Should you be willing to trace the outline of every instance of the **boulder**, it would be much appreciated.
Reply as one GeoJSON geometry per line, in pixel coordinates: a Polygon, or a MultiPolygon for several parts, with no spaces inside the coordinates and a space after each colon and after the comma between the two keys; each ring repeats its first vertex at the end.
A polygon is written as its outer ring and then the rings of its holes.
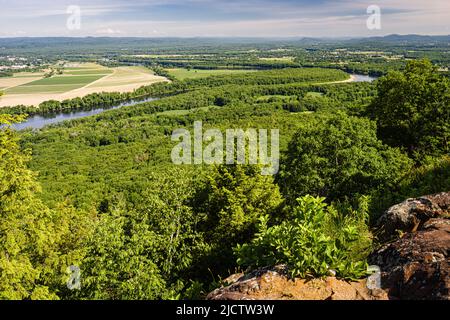
{"type": "Polygon", "coordinates": [[[438,194],[409,199],[388,209],[381,217],[376,224],[380,227],[380,231],[378,238],[383,242],[394,238],[403,232],[414,232],[422,228],[425,222],[432,218],[448,217],[450,213],[450,192],[444,192],[438,194]]]}
{"type": "Polygon", "coordinates": [[[373,289],[369,280],[369,289],[367,279],[354,282],[349,282],[332,277],[321,279],[293,279],[289,277],[286,266],[278,266],[270,268],[262,268],[246,274],[236,274],[225,280],[226,285],[210,293],[206,298],[212,300],[377,300],[393,299],[420,300],[450,300],[450,262],[449,258],[450,246],[450,191],[438,194],[432,195],[407,200],[388,209],[378,221],[381,232],[379,237],[385,244],[369,256],[369,263],[381,268],[381,288],[373,289]]]}
{"type": "Polygon", "coordinates": [[[207,296],[208,300],[387,300],[387,293],[381,289],[369,290],[366,285],[366,280],[354,282],[349,282],[332,277],[321,279],[311,279],[309,280],[297,278],[293,279],[289,277],[285,266],[278,266],[271,268],[262,268],[251,272],[247,274],[235,274],[225,280],[226,286],[216,289],[207,296]]]}
{"type": "Polygon", "coordinates": [[[381,268],[382,274],[381,282],[382,286],[388,293],[391,299],[426,300],[450,300],[450,262],[449,258],[450,246],[450,220],[442,218],[432,218],[425,222],[421,221],[420,226],[416,232],[406,234],[401,238],[394,242],[386,245],[372,254],[369,260],[371,264],[377,265],[381,268]]]}

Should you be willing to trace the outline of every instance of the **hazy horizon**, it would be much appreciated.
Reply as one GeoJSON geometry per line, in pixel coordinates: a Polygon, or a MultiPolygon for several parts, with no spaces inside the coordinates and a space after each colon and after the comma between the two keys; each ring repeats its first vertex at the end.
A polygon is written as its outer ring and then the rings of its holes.
{"type": "Polygon", "coordinates": [[[111,37],[182,38],[301,38],[305,37],[322,38],[354,38],[380,36],[395,34],[444,35],[450,34],[450,2],[446,0],[434,0],[426,2],[415,0],[382,0],[376,1],[358,0],[354,1],[344,0],[280,0],[276,1],[262,0],[239,1],[235,0],[78,0],[39,1],[25,0],[10,1],[0,0],[1,9],[0,16],[0,37],[96,37],[107,36],[111,37]],[[369,15],[367,10],[373,4],[381,9],[381,28],[369,29],[366,24],[369,15]],[[75,28],[69,28],[67,22],[78,9],[80,13],[79,25],[75,28]]]}
{"type": "Polygon", "coordinates": [[[339,36],[333,37],[319,36],[315,37],[299,36],[284,37],[278,36],[271,37],[259,36],[250,36],[246,37],[242,36],[168,36],[164,37],[146,36],[117,36],[99,35],[89,36],[91,35],[83,36],[0,36],[0,39],[17,39],[50,38],[60,39],[67,38],[82,39],[95,38],[118,39],[189,39],[243,39],[243,40],[247,39],[288,40],[316,39],[321,40],[348,40],[359,39],[382,38],[393,36],[407,37],[408,36],[435,37],[450,37],[450,33],[448,34],[391,34],[372,36],[339,36]]]}

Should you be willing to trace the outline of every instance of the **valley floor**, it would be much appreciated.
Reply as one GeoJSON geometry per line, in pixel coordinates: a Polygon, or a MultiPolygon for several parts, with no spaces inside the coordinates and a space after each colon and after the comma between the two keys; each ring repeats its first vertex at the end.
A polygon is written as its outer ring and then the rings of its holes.
{"type": "MultiPolygon", "coordinates": [[[[71,84],[69,90],[61,92],[59,83],[44,85],[33,85],[33,81],[40,81],[49,80],[36,76],[32,76],[25,78],[10,78],[0,79],[0,87],[6,86],[6,94],[0,98],[0,107],[23,105],[31,105],[36,106],[45,101],[52,100],[61,101],[78,97],[83,97],[89,94],[100,92],[130,92],[142,86],[165,81],[169,81],[164,77],[155,75],[150,70],[143,67],[120,67],[114,68],[110,74],[104,75],[93,81],[77,86],[71,84]],[[52,87],[57,87],[53,92],[52,87]]],[[[63,75],[54,77],[63,80],[69,77],[80,77],[80,82],[85,75],[63,75]]],[[[85,72],[91,72],[89,69],[85,72]]]]}

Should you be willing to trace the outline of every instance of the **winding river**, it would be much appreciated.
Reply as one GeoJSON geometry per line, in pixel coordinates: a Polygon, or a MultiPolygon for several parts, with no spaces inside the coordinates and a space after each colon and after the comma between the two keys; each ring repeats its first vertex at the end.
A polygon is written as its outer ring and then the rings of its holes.
{"type": "Polygon", "coordinates": [[[50,113],[43,115],[34,115],[30,117],[25,121],[21,123],[12,126],[17,130],[21,130],[29,128],[36,129],[40,129],[48,125],[59,123],[68,120],[72,120],[86,117],[90,116],[97,115],[105,111],[121,108],[126,106],[130,106],[145,102],[153,101],[158,99],[152,98],[147,98],[142,100],[133,100],[119,104],[115,106],[109,107],[100,107],[96,108],[86,111],[80,110],[76,110],[68,112],[60,112],[50,113]]]}
{"type": "MultiPolygon", "coordinates": [[[[134,100],[122,103],[118,105],[111,107],[100,107],[87,111],[80,110],[76,110],[71,112],[62,112],[50,113],[43,115],[34,115],[30,117],[25,121],[21,123],[17,124],[13,126],[16,130],[21,130],[29,128],[34,129],[40,129],[48,125],[59,123],[67,120],[71,120],[96,115],[106,111],[134,105],[145,102],[156,100],[155,98],[149,98],[142,100],[134,100]]],[[[352,74],[352,80],[349,82],[372,82],[378,78],[360,74],[352,74]]]]}

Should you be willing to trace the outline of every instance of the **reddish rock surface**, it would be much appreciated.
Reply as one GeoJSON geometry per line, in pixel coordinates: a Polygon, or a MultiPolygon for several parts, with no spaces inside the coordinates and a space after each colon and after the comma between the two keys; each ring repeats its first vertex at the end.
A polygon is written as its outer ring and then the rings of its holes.
{"type": "Polygon", "coordinates": [[[411,199],[392,207],[380,218],[379,224],[383,227],[382,239],[392,239],[397,233],[397,239],[393,242],[385,245],[370,256],[370,263],[380,266],[382,273],[382,287],[388,291],[390,298],[422,300],[450,300],[450,222],[449,218],[450,210],[450,191],[438,194],[411,199]],[[397,229],[405,233],[399,239],[397,229]]]}
{"type": "Polygon", "coordinates": [[[381,270],[381,289],[368,290],[366,280],[355,282],[348,282],[331,277],[324,279],[305,280],[301,279],[290,279],[284,266],[260,269],[247,274],[236,274],[226,280],[227,285],[210,293],[206,298],[213,300],[263,300],[267,299],[300,300],[374,300],[395,299],[424,300],[450,300],[450,192],[438,194],[407,200],[388,209],[379,221],[382,241],[391,241],[374,252],[369,259],[370,264],[379,266],[381,270]]]}
{"type": "Polygon", "coordinates": [[[450,300],[450,262],[449,258],[450,246],[450,220],[441,218],[439,219],[434,218],[427,221],[419,231],[407,234],[393,243],[386,245],[371,255],[370,262],[379,266],[382,271],[382,287],[388,291],[390,298],[421,300],[450,300]]]}
{"type": "Polygon", "coordinates": [[[324,279],[314,279],[310,280],[298,279],[290,279],[286,274],[286,269],[283,265],[272,268],[265,268],[257,270],[245,275],[241,274],[233,275],[224,281],[229,285],[218,289],[216,289],[207,296],[207,300],[387,300],[387,293],[380,289],[374,290],[369,290],[366,285],[366,280],[362,280],[357,282],[348,282],[331,277],[324,279]]]}
{"type": "Polygon", "coordinates": [[[450,192],[444,192],[438,194],[409,199],[399,204],[393,206],[386,211],[377,222],[381,232],[378,236],[381,241],[386,241],[398,237],[399,233],[398,231],[405,232],[414,232],[421,229],[426,222],[432,218],[448,218],[450,213],[450,192]]]}

